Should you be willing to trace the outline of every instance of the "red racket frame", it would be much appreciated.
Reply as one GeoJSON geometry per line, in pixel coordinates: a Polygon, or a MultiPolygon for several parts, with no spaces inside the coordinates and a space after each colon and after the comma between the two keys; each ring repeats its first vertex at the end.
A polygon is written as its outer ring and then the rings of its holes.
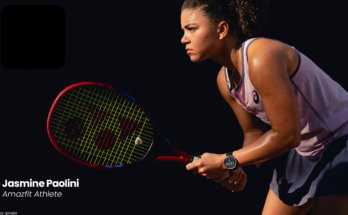
{"type": "MultiPolygon", "coordinates": [[[[92,86],[97,85],[103,87],[108,87],[108,89],[119,92],[133,99],[136,105],[140,108],[145,112],[143,108],[130,96],[122,91],[115,88],[109,85],[93,82],[82,82],[71,85],[63,90],[56,98],[49,112],[47,123],[47,127],[48,135],[52,143],[57,150],[64,155],[72,160],[84,165],[95,168],[104,169],[113,169],[124,165],[114,166],[103,166],[95,164],[86,163],[73,157],[59,147],[58,144],[54,138],[50,125],[51,125],[51,117],[58,101],[59,101],[62,95],[68,91],[81,86],[92,86]]],[[[173,156],[160,156],[151,161],[153,162],[162,161],[172,161],[187,164],[192,161],[193,158],[194,157],[182,151],[173,145],[166,139],[162,135],[158,135],[166,140],[166,145],[173,151],[179,155],[179,157],[173,156]]],[[[145,160],[146,156],[141,160],[139,161],[145,160]]]]}

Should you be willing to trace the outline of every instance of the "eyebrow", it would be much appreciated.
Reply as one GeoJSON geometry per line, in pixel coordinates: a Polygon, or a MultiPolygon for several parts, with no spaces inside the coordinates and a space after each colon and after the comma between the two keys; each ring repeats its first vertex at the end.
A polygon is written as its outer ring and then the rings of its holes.
{"type": "MultiPolygon", "coordinates": [[[[187,24],[183,27],[186,29],[191,25],[198,25],[195,23],[190,23],[188,24],[187,24]]],[[[183,29],[182,27],[181,29],[183,29]]]]}

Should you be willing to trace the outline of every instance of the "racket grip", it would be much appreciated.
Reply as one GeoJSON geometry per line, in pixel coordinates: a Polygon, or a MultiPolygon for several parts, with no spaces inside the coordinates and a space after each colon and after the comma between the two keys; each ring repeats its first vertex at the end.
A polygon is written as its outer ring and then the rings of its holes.
{"type": "Polygon", "coordinates": [[[191,158],[189,162],[190,163],[194,162],[200,159],[200,156],[191,156],[191,158]]]}

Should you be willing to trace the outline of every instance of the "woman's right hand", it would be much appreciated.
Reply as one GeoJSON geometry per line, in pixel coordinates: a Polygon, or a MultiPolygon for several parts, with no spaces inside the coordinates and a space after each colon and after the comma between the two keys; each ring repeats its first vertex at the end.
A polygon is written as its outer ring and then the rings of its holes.
{"type": "Polygon", "coordinates": [[[228,170],[225,172],[227,173],[222,176],[213,180],[217,183],[221,183],[223,187],[233,192],[237,192],[243,190],[247,182],[247,176],[244,171],[241,167],[240,167],[235,170],[228,170]]]}

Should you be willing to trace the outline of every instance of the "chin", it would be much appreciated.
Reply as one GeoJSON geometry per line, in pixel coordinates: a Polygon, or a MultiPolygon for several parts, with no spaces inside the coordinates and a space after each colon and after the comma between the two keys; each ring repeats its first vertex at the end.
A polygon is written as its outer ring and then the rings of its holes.
{"type": "Polygon", "coordinates": [[[194,55],[192,56],[190,56],[191,61],[194,63],[198,63],[204,60],[204,59],[198,57],[194,55]]]}

